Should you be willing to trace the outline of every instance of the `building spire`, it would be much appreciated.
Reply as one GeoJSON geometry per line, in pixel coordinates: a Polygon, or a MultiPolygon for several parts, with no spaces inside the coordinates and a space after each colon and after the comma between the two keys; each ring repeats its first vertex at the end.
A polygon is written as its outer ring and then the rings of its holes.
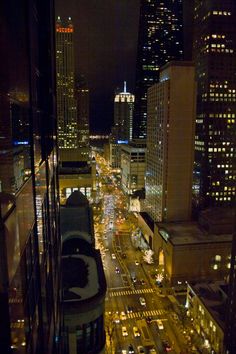
{"type": "Polygon", "coordinates": [[[126,93],[126,81],[124,81],[124,93],[126,93]]]}

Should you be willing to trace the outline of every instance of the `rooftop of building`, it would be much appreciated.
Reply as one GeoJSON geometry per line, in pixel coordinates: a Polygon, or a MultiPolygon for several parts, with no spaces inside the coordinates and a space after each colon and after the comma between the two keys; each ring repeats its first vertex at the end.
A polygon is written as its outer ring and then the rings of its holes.
{"type": "Polygon", "coordinates": [[[91,172],[91,165],[86,161],[63,161],[61,164],[60,168],[59,166],[59,174],[90,174],[91,172]]]}
{"type": "Polygon", "coordinates": [[[208,232],[221,234],[219,233],[233,233],[235,226],[236,216],[236,212],[235,208],[225,207],[224,208],[220,207],[216,207],[214,208],[209,208],[201,212],[198,220],[200,225],[205,228],[208,232]]]}
{"type": "Polygon", "coordinates": [[[135,149],[140,149],[145,150],[146,148],[146,140],[142,139],[138,139],[130,141],[129,142],[129,143],[125,145],[122,146],[122,149],[128,149],[126,150],[135,149]]]}
{"type": "Polygon", "coordinates": [[[207,232],[204,228],[200,227],[197,222],[185,221],[187,222],[178,222],[160,223],[156,223],[160,233],[164,239],[177,246],[191,244],[196,244],[213,243],[220,242],[218,243],[227,242],[232,243],[232,234],[215,234],[207,232]]]}
{"type": "Polygon", "coordinates": [[[226,283],[222,281],[212,282],[190,283],[189,285],[194,293],[201,301],[212,317],[218,324],[224,330],[225,314],[225,307],[227,299],[227,295],[225,291],[227,287],[226,283]]]}
{"type": "Polygon", "coordinates": [[[170,67],[194,67],[195,65],[193,61],[175,60],[171,60],[173,61],[168,62],[160,68],[160,71],[163,71],[170,67]]]}
{"type": "Polygon", "coordinates": [[[90,207],[89,208],[89,203],[86,197],[79,191],[74,191],[71,195],[67,200],[65,206],[60,207],[61,224],[61,228],[62,242],[63,242],[67,239],[75,236],[85,240],[91,244],[94,242],[93,231],[91,220],[92,211],[90,207]]]}
{"type": "Polygon", "coordinates": [[[100,251],[94,248],[94,241],[92,217],[92,210],[86,197],[79,191],[74,191],[67,200],[65,206],[60,207],[61,215],[62,252],[62,281],[64,306],[67,306],[67,311],[73,311],[74,307],[69,304],[76,303],[76,306],[83,306],[84,301],[87,303],[100,296],[105,296],[106,288],[106,284],[104,272],[101,259],[100,251]]]}
{"type": "Polygon", "coordinates": [[[96,296],[100,292],[99,276],[97,268],[96,255],[95,250],[91,250],[90,255],[79,254],[75,255],[66,255],[62,256],[62,272],[63,294],[63,301],[78,301],[87,300],[96,296]]]}
{"type": "Polygon", "coordinates": [[[159,230],[162,236],[170,241],[174,245],[196,244],[201,243],[231,242],[234,228],[234,222],[235,212],[233,208],[219,208],[210,208],[203,211],[200,214],[198,222],[189,221],[177,222],[166,222],[156,223],[159,230]]]}
{"type": "Polygon", "coordinates": [[[87,305],[94,302],[101,297],[105,297],[107,287],[101,258],[100,251],[93,248],[87,242],[87,246],[83,240],[74,238],[73,240],[67,240],[63,246],[61,267],[62,271],[62,283],[63,295],[64,309],[66,309],[66,313],[74,313],[75,309],[79,308],[81,312],[86,311],[87,305]]]}

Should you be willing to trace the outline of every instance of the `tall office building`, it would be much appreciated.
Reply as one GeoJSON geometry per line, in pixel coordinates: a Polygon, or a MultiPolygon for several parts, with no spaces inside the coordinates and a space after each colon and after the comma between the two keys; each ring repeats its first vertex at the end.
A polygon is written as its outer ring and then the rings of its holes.
{"type": "Polygon", "coordinates": [[[235,25],[236,21],[236,5],[235,0],[220,1],[210,0],[202,1],[196,0],[194,10],[194,60],[196,64],[197,90],[197,116],[196,123],[195,156],[194,193],[196,206],[202,208],[210,206],[217,206],[232,205],[235,200],[236,187],[235,160],[236,154],[235,150],[236,144],[236,78],[235,74],[236,70],[236,29],[235,25]]]}
{"type": "Polygon", "coordinates": [[[56,127],[55,87],[54,14],[53,1],[47,0],[35,1],[24,1],[19,4],[12,0],[2,0],[0,6],[0,55],[1,59],[0,72],[0,114],[1,118],[0,137],[0,253],[0,353],[34,354],[35,353],[50,354],[59,353],[60,335],[60,300],[59,295],[60,273],[60,238],[58,224],[58,197],[56,127]]]}
{"type": "Polygon", "coordinates": [[[114,131],[116,135],[116,139],[118,140],[129,141],[132,139],[132,133],[133,111],[135,98],[134,95],[128,92],[127,91],[126,86],[126,82],[124,82],[124,88],[123,92],[120,92],[115,95],[114,102],[114,131]]]}
{"type": "Polygon", "coordinates": [[[90,157],[89,133],[89,89],[87,84],[84,78],[81,75],[76,82],[76,91],[77,113],[78,138],[79,160],[82,161],[89,161],[90,157]]]}
{"type": "Polygon", "coordinates": [[[161,66],[172,60],[178,60],[183,58],[182,17],[182,0],[162,0],[161,2],[154,0],[141,0],[137,56],[136,71],[135,98],[134,118],[133,127],[133,138],[146,138],[147,106],[147,89],[159,80],[159,71],[161,66]]]}
{"type": "Polygon", "coordinates": [[[118,92],[115,96],[114,101],[114,123],[109,141],[110,151],[110,155],[109,159],[111,167],[119,170],[121,166],[121,144],[127,144],[132,138],[132,132],[133,114],[134,104],[135,98],[133,94],[127,92],[126,85],[126,81],[124,81],[124,89],[122,92],[118,92]]]}
{"type": "Polygon", "coordinates": [[[231,267],[229,280],[228,299],[228,303],[226,315],[226,322],[224,335],[225,349],[225,353],[229,354],[233,354],[236,353],[236,339],[235,335],[236,331],[236,231],[234,231],[233,241],[232,245],[231,262],[231,267]]]}
{"type": "Polygon", "coordinates": [[[176,61],[168,63],[160,70],[160,82],[154,85],[148,89],[148,109],[147,132],[146,173],[146,181],[145,185],[146,191],[146,210],[154,221],[180,221],[189,220],[191,216],[192,184],[192,176],[194,152],[195,110],[195,101],[196,87],[194,78],[195,72],[192,62],[176,61]]]}
{"type": "Polygon", "coordinates": [[[74,51],[74,28],[70,17],[64,25],[59,16],[56,22],[56,62],[57,84],[57,106],[58,128],[58,140],[60,157],[63,158],[63,150],[68,158],[71,151],[77,148],[77,119],[75,93],[75,74],[74,51]],[[70,151],[65,151],[66,150],[72,150],[70,151]]]}

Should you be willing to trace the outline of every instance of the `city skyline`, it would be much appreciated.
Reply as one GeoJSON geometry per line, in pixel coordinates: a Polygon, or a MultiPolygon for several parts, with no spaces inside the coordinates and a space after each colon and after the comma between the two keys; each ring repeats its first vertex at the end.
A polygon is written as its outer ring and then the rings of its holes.
{"type": "Polygon", "coordinates": [[[97,132],[110,132],[113,121],[113,102],[116,91],[121,91],[123,86],[123,82],[127,80],[127,90],[133,94],[135,79],[135,70],[137,43],[139,10],[139,0],[120,1],[108,0],[77,1],[73,0],[69,0],[66,7],[63,1],[57,0],[55,14],[65,20],[71,16],[74,27],[75,46],[76,58],[76,71],[86,77],[90,91],[90,128],[92,133],[97,132]]]}
{"type": "Polygon", "coordinates": [[[171,353],[236,354],[236,211],[235,207],[236,179],[235,168],[236,124],[236,0],[121,0],[68,0],[67,4],[60,0],[55,12],[55,0],[27,0],[17,7],[15,0],[1,0],[0,12],[0,163],[0,354],[144,354],[171,353]]]}

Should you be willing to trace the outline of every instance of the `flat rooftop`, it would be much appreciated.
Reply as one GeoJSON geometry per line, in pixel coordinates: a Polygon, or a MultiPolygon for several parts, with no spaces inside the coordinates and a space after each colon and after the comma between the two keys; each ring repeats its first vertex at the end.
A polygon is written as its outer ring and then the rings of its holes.
{"type": "Polygon", "coordinates": [[[160,223],[156,223],[159,231],[163,231],[167,234],[165,240],[167,236],[168,241],[174,245],[183,245],[211,243],[215,243],[217,242],[222,243],[227,242],[232,243],[232,234],[211,234],[199,226],[197,222],[193,222],[182,222],[160,223]]]}
{"type": "Polygon", "coordinates": [[[204,283],[191,284],[190,282],[190,286],[195,294],[201,301],[215,320],[223,330],[224,329],[225,315],[225,306],[227,297],[224,291],[225,286],[224,282],[217,281],[217,282],[208,283],[202,282],[204,283]]]}
{"type": "Polygon", "coordinates": [[[91,244],[93,243],[93,237],[92,216],[92,212],[87,199],[80,191],[74,191],[71,195],[67,200],[65,206],[60,206],[60,226],[61,230],[62,242],[63,242],[70,236],[76,235],[78,237],[85,240],[91,244]]]}

